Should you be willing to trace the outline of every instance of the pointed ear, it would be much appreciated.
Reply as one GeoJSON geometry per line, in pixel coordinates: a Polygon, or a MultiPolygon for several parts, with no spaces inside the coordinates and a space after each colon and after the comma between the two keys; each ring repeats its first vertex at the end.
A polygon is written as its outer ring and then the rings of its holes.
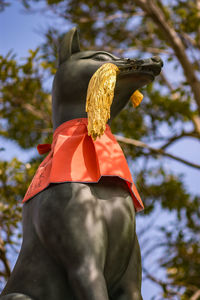
{"type": "Polygon", "coordinates": [[[78,31],[76,27],[74,27],[66,34],[65,35],[60,44],[59,51],[58,61],[59,65],[63,63],[65,61],[73,54],[77,52],[80,52],[79,36],[78,31]]]}

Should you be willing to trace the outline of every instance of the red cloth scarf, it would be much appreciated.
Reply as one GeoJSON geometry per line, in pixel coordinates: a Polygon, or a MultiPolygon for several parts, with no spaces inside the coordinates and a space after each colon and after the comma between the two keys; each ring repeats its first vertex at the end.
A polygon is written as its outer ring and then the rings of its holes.
{"type": "Polygon", "coordinates": [[[143,210],[144,207],[137,190],[133,182],[131,174],[129,170],[127,162],[121,149],[115,138],[111,132],[110,127],[106,125],[105,133],[95,141],[88,135],[87,126],[88,121],[85,117],[80,119],[74,119],[61,124],[55,131],[53,135],[53,144],[42,144],[37,146],[39,154],[49,153],[40,165],[29,187],[23,200],[25,202],[49,186],[50,183],[75,182],[95,183],[99,181],[102,176],[118,176],[126,182],[133,200],[136,211],[143,210]]]}

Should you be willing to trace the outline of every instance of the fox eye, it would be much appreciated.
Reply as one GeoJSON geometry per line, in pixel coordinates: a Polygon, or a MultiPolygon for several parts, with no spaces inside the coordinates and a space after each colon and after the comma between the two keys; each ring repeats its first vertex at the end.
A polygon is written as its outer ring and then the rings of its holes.
{"type": "Polygon", "coordinates": [[[96,55],[92,58],[99,61],[112,61],[112,58],[110,56],[103,54],[99,54],[97,55],[96,55]]]}

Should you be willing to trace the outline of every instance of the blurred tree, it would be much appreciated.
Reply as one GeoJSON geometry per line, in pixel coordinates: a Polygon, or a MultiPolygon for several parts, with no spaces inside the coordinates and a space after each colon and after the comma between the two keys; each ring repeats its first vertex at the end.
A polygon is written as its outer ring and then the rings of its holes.
{"type": "MultiPolygon", "coordinates": [[[[68,25],[78,25],[81,32],[81,44],[83,48],[92,49],[103,49],[122,56],[133,56],[160,55],[166,63],[165,69],[154,83],[143,89],[145,99],[139,108],[133,109],[130,104],[123,110],[118,118],[113,122],[112,127],[130,162],[134,161],[134,171],[137,176],[137,183],[146,208],[143,214],[145,224],[147,216],[151,216],[159,205],[163,210],[174,213],[175,221],[167,228],[161,225],[158,231],[162,234],[160,238],[152,237],[153,245],[144,253],[144,273],[146,277],[159,285],[163,293],[154,299],[170,299],[195,300],[200,299],[200,197],[187,191],[183,176],[179,176],[174,172],[166,167],[166,157],[199,170],[200,165],[175,155],[171,155],[166,149],[187,137],[189,142],[200,138],[200,60],[200,1],[172,0],[151,0],[122,1],[116,0],[88,1],[74,0],[44,0],[39,3],[43,3],[46,12],[57,20],[63,21],[68,25]],[[165,280],[161,280],[145,266],[146,261],[156,248],[161,248],[162,254],[158,263],[166,272],[165,280]],[[155,141],[160,148],[152,147],[155,141]]],[[[51,126],[50,103],[48,91],[44,89],[44,78],[51,76],[55,73],[58,36],[64,33],[54,26],[45,32],[46,42],[38,49],[31,51],[27,61],[20,65],[10,53],[5,57],[1,57],[0,67],[1,75],[1,109],[2,113],[1,134],[5,137],[14,140],[23,148],[29,148],[34,146],[39,142],[46,142],[51,126]]],[[[19,208],[15,210],[16,203],[22,196],[37,165],[37,160],[33,159],[30,163],[24,164],[16,160],[9,162],[2,162],[2,170],[0,174],[1,195],[0,224],[2,228],[0,243],[0,258],[3,264],[0,276],[8,276],[10,271],[7,255],[9,247],[15,235],[19,220],[19,208]]],[[[23,4],[26,10],[37,8],[38,0],[22,0],[23,4]]]]}
{"type": "Polygon", "coordinates": [[[0,0],[0,12],[1,12],[7,7],[11,4],[10,3],[4,0],[0,0]]]}
{"type": "MultiPolygon", "coordinates": [[[[35,146],[41,141],[48,140],[46,133],[52,131],[51,118],[51,106],[50,95],[44,89],[42,85],[44,79],[44,75],[42,71],[44,69],[42,61],[38,54],[38,48],[34,51],[30,50],[28,58],[20,66],[16,61],[14,55],[10,52],[4,57],[0,55],[0,114],[1,118],[0,127],[0,135],[5,138],[16,141],[22,148],[27,149],[35,146]]],[[[23,163],[16,158],[9,161],[0,161],[0,194],[1,198],[0,207],[0,277],[7,278],[10,274],[9,252],[18,249],[20,244],[21,229],[18,222],[21,222],[21,201],[41,159],[32,159],[27,163],[23,163]]],[[[0,151],[6,151],[1,146],[0,151]]]]}

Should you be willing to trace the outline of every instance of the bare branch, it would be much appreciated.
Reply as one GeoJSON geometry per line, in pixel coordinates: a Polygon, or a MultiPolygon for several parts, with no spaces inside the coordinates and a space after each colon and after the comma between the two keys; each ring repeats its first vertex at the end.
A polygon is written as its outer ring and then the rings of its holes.
{"type": "Polygon", "coordinates": [[[198,300],[200,296],[200,290],[197,290],[190,299],[191,300],[198,300]]]}
{"type": "MultiPolygon", "coordinates": [[[[31,113],[36,117],[40,119],[43,119],[46,123],[51,122],[51,118],[49,114],[48,114],[43,111],[37,110],[33,105],[29,103],[24,103],[21,99],[17,98],[19,99],[15,99],[15,103],[19,105],[23,105],[24,108],[31,113]]],[[[3,103],[3,98],[0,98],[0,103],[3,103]]],[[[33,101],[34,103],[34,98],[33,101]]],[[[48,101],[48,98],[47,99],[48,101]]]]}
{"type": "Polygon", "coordinates": [[[46,121],[50,118],[48,114],[46,114],[43,112],[38,110],[32,105],[28,103],[24,103],[23,106],[36,117],[37,117],[44,120],[45,121],[46,121]]]}
{"type": "Polygon", "coordinates": [[[156,4],[155,0],[148,1],[146,0],[136,0],[135,2],[141,9],[147,13],[147,14],[162,31],[173,49],[182,66],[186,78],[191,87],[192,90],[198,107],[199,113],[200,111],[200,83],[197,77],[194,69],[192,64],[189,60],[187,56],[185,47],[182,41],[174,28],[170,24],[166,19],[164,14],[160,7],[156,4]]]}
{"type": "Polygon", "coordinates": [[[198,134],[193,131],[191,132],[187,132],[189,133],[183,132],[179,135],[174,136],[169,139],[167,143],[166,143],[160,148],[164,150],[165,149],[171,145],[173,143],[182,138],[187,137],[191,137],[199,139],[200,137],[198,134]]]}
{"type": "MultiPolygon", "coordinates": [[[[168,80],[163,71],[160,74],[161,77],[170,91],[172,93],[173,93],[171,97],[174,100],[178,99],[180,96],[178,92],[175,92],[174,94],[174,89],[170,82],[168,80]]],[[[191,118],[191,120],[193,123],[195,127],[196,132],[200,137],[200,117],[196,115],[191,118]]]]}
{"type": "Polygon", "coordinates": [[[166,54],[170,55],[173,53],[170,53],[170,51],[163,49],[161,49],[153,47],[145,47],[142,45],[141,45],[136,41],[135,40],[136,46],[134,47],[128,47],[130,48],[126,49],[126,53],[127,52],[135,50],[140,50],[145,52],[145,53],[149,52],[153,54],[166,54]]]}
{"type": "Polygon", "coordinates": [[[198,46],[196,41],[192,38],[191,37],[190,35],[184,32],[181,33],[181,34],[185,40],[187,40],[193,47],[197,47],[198,46]]]}
{"type": "Polygon", "coordinates": [[[174,89],[172,85],[169,81],[165,75],[164,71],[161,71],[160,75],[162,79],[165,83],[171,93],[175,90],[174,89]]]}
{"type": "Polygon", "coordinates": [[[157,284],[162,287],[162,288],[164,292],[169,294],[170,295],[176,295],[180,297],[181,297],[181,294],[177,291],[171,290],[169,287],[170,283],[169,282],[165,282],[155,277],[151,274],[145,269],[143,267],[143,270],[147,278],[149,278],[149,279],[157,284]]]}
{"type": "Polygon", "coordinates": [[[142,148],[146,148],[147,149],[152,153],[154,153],[160,155],[165,156],[180,162],[185,164],[189,166],[200,170],[200,165],[193,163],[181,158],[166,152],[162,149],[158,149],[150,146],[140,141],[134,139],[126,138],[121,136],[115,135],[115,138],[120,142],[131,145],[142,148]]]}
{"type": "Polygon", "coordinates": [[[197,116],[193,116],[192,118],[193,124],[194,122],[196,132],[200,135],[200,117],[196,115],[197,116]]]}
{"type": "Polygon", "coordinates": [[[1,238],[0,236],[0,259],[2,262],[4,266],[5,270],[5,272],[3,272],[6,277],[9,277],[11,273],[10,265],[9,264],[8,260],[6,256],[6,250],[4,245],[4,241],[1,238]]]}
{"type": "MultiPolygon", "coordinates": [[[[130,13],[118,13],[104,17],[102,18],[97,15],[96,16],[86,17],[80,17],[79,20],[80,23],[85,23],[93,21],[112,21],[116,19],[121,19],[119,18],[127,19],[131,17],[132,15],[132,13],[128,12],[130,13]]],[[[144,13],[142,12],[137,12],[139,13],[134,13],[134,16],[144,16],[144,13]]]]}
{"type": "MultiPolygon", "coordinates": [[[[200,24],[197,29],[198,38],[197,39],[198,46],[200,49],[200,24]]],[[[196,0],[196,5],[198,12],[198,16],[200,19],[200,0],[196,0]]]]}
{"type": "Polygon", "coordinates": [[[43,134],[48,134],[53,132],[53,129],[51,128],[47,128],[35,127],[35,129],[34,127],[35,131],[45,133],[43,134]]]}
{"type": "Polygon", "coordinates": [[[163,281],[156,278],[152,275],[144,268],[143,269],[143,270],[146,276],[154,282],[161,286],[165,291],[166,289],[166,288],[168,284],[168,283],[163,281]]]}

